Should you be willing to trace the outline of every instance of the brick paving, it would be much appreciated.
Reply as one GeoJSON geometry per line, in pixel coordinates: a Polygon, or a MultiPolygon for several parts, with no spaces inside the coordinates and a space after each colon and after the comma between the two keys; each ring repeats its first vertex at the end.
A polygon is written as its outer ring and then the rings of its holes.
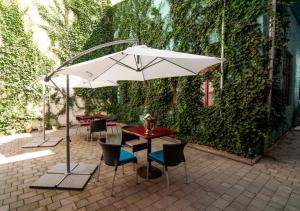
{"type": "MultiPolygon", "coordinates": [[[[140,184],[135,185],[135,173],[131,164],[125,165],[125,176],[120,169],[118,173],[115,185],[115,197],[110,196],[113,168],[103,165],[99,182],[97,182],[96,173],[90,180],[84,191],[50,190],[44,189],[30,189],[29,186],[56,163],[65,161],[65,145],[64,141],[54,148],[42,148],[22,149],[22,145],[34,139],[38,139],[42,136],[34,132],[31,138],[19,138],[6,141],[0,141],[0,158],[8,161],[15,156],[42,151],[52,152],[53,154],[37,158],[5,163],[0,164],[0,211],[5,210],[121,210],[224,210],[232,211],[237,210],[300,210],[300,132],[290,131],[280,143],[274,147],[272,151],[256,165],[252,166],[217,156],[188,147],[185,150],[188,169],[189,183],[185,184],[183,166],[175,167],[170,170],[170,177],[171,185],[168,193],[164,176],[155,180],[147,181],[140,178],[140,184]]],[[[92,163],[97,163],[101,152],[100,148],[96,142],[90,143],[75,135],[74,128],[71,132],[71,156],[73,161],[92,163]]],[[[139,166],[146,163],[146,150],[138,153],[139,166]]],[[[165,140],[158,139],[153,142],[153,149],[160,149],[165,140]]],[[[52,136],[63,137],[65,132],[61,130],[50,134],[52,136]]],[[[115,136],[110,135],[112,141],[119,141],[115,136]]]]}

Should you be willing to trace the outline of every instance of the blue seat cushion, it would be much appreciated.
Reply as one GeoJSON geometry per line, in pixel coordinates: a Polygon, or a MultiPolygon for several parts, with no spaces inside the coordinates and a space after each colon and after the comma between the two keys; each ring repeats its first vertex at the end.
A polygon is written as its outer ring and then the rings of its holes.
{"type": "Polygon", "coordinates": [[[152,152],[148,154],[148,158],[150,158],[150,159],[158,162],[162,164],[164,164],[164,161],[163,150],[158,151],[152,152]]]}
{"type": "Polygon", "coordinates": [[[128,152],[125,150],[121,149],[120,154],[119,162],[121,163],[125,163],[130,162],[136,159],[136,158],[132,153],[128,152]]]}

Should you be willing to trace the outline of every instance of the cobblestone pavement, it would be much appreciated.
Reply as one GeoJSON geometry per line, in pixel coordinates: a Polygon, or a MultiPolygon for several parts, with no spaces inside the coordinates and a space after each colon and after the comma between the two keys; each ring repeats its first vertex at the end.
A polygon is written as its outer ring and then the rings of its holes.
{"type": "MultiPolygon", "coordinates": [[[[43,148],[21,149],[22,145],[34,139],[40,139],[40,134],[32,134],[33,137],[19,138],[0,139],[0,210],[116,210],[249,210],[300,210],[300,132],[292,131],[286,135],[284,140],[279,144],[257,164],[252,166],[186,147],[185,152],[187,162],[189,178],[189,183],[185,185],[183,165],[170,170],[170,193],[166,188],[165,175],[155,180],[147,181],[140,178],[140,184],[135,184],[135,173],[130,163],[125,168],[125,175],[123,176],[122,171],[118,172],[115,185],[115,197],[110,196],[113,168],[103,165],[98,183],[95,174],[83,191],[50,190],[44,189],[32,189],[28,187],[56,163],[65,161],[65,145],[64,141],[54,148],[43,148]],[[49,153],[50,155],[30,159],[31,155],[49,153]]],[[[75,135],[74,128],[72,132],[71,154],[72,160],[89,163],[97,163],[100,155],[100,148],[96,142],[90,143],[75,135]]],[[[138,152],[139,165],[145,163],[146,151],[138,152]]],[[[153,143],[153,149],[160,149],[165,141],[157,139],[153,143]]],[[[50,133],[51,136],[64,137],[64,130],[50,133]]]]}

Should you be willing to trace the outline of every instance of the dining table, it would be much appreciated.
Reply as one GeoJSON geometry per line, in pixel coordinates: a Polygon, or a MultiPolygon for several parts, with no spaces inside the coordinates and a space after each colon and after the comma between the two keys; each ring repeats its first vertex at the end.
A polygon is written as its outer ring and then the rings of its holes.
{"type": "MultiPolygon", "coordinates": [[[[151,132],[147,133],[146,134],[145,127],[143,126],[136,126],[138,127],[123,128],[122,131],[126,133],[132,134],[145,139],[147,140],[147,156],[152,150],[152,140],[158,138],[165,136],[170,136],[168,135],[176,134],[176,131],[174,130],[157,126],[154,127],[151,132]]],[[[147,160],[149,164],[149,179],[154,179],[159,177],[162,175],[162,171],[154,166],[151,166],[151,161],[152,160],[148,159],[147,160]]],[[[137,169],[138,173],[138,175],[142,177],[143,178],[147,178],[147,166],[142,166],[137,169]]]]}
{"type": "Polygon", "coordinates": [[[107,118],[107,116],[102,114],[94,114],[90,115],[76,115],[76,119],[80,121],[87,121],[95,119],[100,119],[107,118]]]}

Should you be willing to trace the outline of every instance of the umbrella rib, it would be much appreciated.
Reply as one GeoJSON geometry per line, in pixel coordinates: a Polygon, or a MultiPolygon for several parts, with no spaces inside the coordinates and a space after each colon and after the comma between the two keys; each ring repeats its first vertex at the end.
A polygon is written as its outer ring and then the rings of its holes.
{"type": "Polygon", "coordinates": [[[159,63],[163,61],[163,60],[158,61],[154,63],[153,62],[159,57],[157,57],[150,62],[143,68],[141,69],[143,70],[148,68],[159,63]],[[152,63],[152,64],[151,65],[151,63],[152,63]]]}
{"type": "Polygon", "coordinates": [[[186,70],[189,72],[194,73],[192,74],[196,75],[198,74],[186,68],[171,61],[170,61],[167,59],[160,57],[158,58],[162,58],[160,59],[164,60],[174,65],[186,70]]]}
{"type": "MultiPolygon", "coordinates": [[[[110,57],[108,57],[117,63],[114,64],[118,64],[128,68],[136,71],[137,70],[132,67],[130,67],[130,66],[125,64],[120,61],[122,60],[119,60],[119,61],[110,57]]],[[[127,56],[127,55],[126,54],[126,56],[127,56]]]]}
{"type": "MultiPolygon", "coordinates": [[[[113,64],[103,72],[93,79],[93,81],[100,77],[100,76],[106,72],[118,63],[115,63],[113,64]]],[[[109,58],[113,60],[118,62],[125,58],[126,57],[128,56],[126,55],[124,55],[119,61],[114,59],[110,57],[109,58]]]]}

